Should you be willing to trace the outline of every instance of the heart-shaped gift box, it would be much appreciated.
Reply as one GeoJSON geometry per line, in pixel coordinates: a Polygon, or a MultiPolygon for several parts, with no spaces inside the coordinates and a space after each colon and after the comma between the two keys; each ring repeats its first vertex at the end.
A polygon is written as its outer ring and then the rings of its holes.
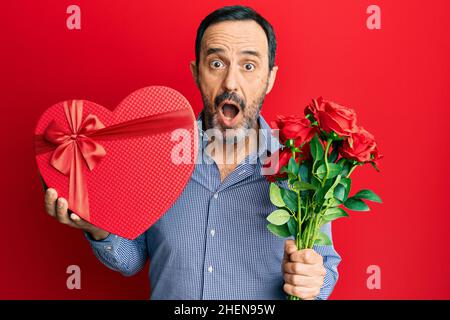
{"type": "Polygon", "coordinates": [[[57,103],[46,110],[39,120],[35,130],[35,146],[37,165],[45,185],[56,189],[59,197],[65,197],[68,201],[69,209],[94,225],[111,233],[130,239],[134,239],[144,232],[162,216],[179,197],[190,178],[194,169],[198,150],[198,130],[194,113],[188,101],[178,92],[171,88],[160,86],[153,86],[137,90],[127,97],[112,111],[95,103],[84,100],[73,100],[57,103]]]}

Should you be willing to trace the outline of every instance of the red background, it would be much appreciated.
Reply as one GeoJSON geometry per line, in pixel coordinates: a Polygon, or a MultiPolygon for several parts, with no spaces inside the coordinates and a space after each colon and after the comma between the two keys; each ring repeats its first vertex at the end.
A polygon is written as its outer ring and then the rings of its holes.
{"type": "MultiPolygon", "coordinates": [[[[448,126],[450,98],[448,89],[450,82],[450,3],[444,0],[424,1],[353,1],[263,1],[242,2],[255,8],[274,25],[279,45],[277,60],[280,69],[274,89],[265,102],[263,113],[267,120],[273,120],[276,114],[299,113],[312,97],[320,95],[356,109],[360,122],[375,135],[385,156],[379,174],[369,167],[358,170],[354,176],[354,191],[365,186],[374,190],[385,200],[382,205],[374,204],[370,213],[353,213],[350,219],[336,221],[333,229],[334,243],[343,260],[339,268],[340,278],[331,299],[450,299],[450,284],[448,238],[449,231],[448,187],[449,175],[448,126]],[[366,7],[375,3],[381,7],[381,30],[369,30],[366,26],[366,7]],[[377,264],[381,269],[381,290],[369,290],[366,285],[366,267],[377,264]]],[[[42,191],[34,161],[32,140],[34,127],[40,114],[48,107],[61,100],[84,98],[112,108],[135,89],[150,85],[165,85],[177,89],[191,101],[197,114],[203,106],[187,65],[194,57],[194,42],[196,29],[202,18],[219,6],[235,3],[228,1],[106,1],[31,1],[16,0],[2,4],[0,66],[1,112],[2,222],[0,264],[0,298],[55,299],[130,298],[147,299],[150,291],[146,270],[129,279],[106,268],[95,258],[81,232],[60,225],[45,214],[42,191]],[[81,7],[81,30],[67,30],[66,25],[66,7],[75,3],[81,7]],[[66,268],[72,264],[81,266],[81,290],[68,290],[66,268]]]]}

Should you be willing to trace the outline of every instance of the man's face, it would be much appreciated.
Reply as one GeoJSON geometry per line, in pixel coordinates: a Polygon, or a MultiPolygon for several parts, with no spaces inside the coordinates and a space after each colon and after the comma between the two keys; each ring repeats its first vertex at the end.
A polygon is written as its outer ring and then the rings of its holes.
{"type": "Polygon", "coordinates": [[[209,128],[219,129],[222,133],[226,142],[234,142],[235,136],[242,135],[242,129],[256,129],[258,116],[266,94],[271,90],[278,67],[274,67],[269,73],[268,50],[268,44],[265,32],[255,21],[226,21],[209,26],[203,35],[198,68],[195,68],[195,62],[191,62],[191,69],[201,92],[204,106],[205,119],[209,128]]]}

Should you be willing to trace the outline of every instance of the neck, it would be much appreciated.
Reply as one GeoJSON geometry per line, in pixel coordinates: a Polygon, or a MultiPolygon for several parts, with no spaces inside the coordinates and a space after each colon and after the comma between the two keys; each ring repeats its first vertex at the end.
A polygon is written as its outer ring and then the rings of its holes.
{"type": "MultiPolygon", "coordinates": [[[[217,139],[209,139],[206,149],[207,151],[215,161],[218,164],[235,166],[245,159],[246,156],[253,152],[256,152],[258,147],[258,134],[260,126],[258,121],[256,121],[256,127],[254,131],[257,135],[251,134],[245,137],[243,141],[232,143],[225,143],[217,139]]],[[[205,113],[202,123],[204,124],[205,130],[210,129],[208,126],[209,121],[205,121],[207,116],[205,113]]]]}

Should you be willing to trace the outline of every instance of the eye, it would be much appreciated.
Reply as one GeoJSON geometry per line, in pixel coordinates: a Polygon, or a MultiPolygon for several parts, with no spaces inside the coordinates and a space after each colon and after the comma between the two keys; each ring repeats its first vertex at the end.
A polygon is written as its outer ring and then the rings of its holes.
{"type": "Polygon", "coordinates": [[[210,62],[210,66],[215,69],[219,69],[224,67],[224,65],[222,61],[218,60],[214,60],[210,62]]]}
{"type": "Polygon", "coordinates": [[[246,63],[244,66],[245,70],[248,71],[253,71],[255,69],[255,65],[251,63],[246,63]]]}

